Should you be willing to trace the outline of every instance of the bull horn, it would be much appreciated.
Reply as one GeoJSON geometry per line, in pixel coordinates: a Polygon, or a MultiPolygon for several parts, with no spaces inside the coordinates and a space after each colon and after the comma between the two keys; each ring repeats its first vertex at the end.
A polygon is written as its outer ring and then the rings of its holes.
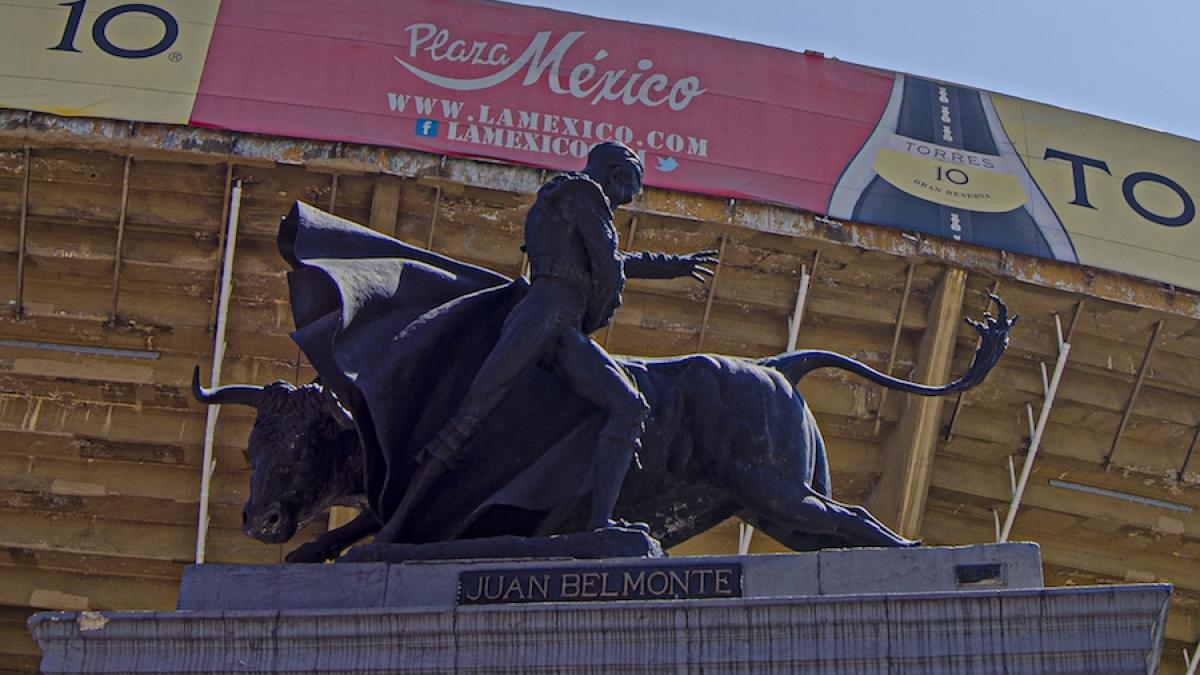
{"type": "Polygon", "coordinates": [[[209,405],[230,404],[240,404],[258,408],[262,400],[264,388],[250,385],[233,385],[223,386],[207,389],[200,385],[200,368],[196,366],[193,373],[192,384],[192,394],[198,401],[209,405]]]}

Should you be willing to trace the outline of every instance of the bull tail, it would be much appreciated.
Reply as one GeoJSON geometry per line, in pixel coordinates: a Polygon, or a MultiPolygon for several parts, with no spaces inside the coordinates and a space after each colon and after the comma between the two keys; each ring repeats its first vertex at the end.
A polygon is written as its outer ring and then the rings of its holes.
{"type": "Polygon", "coordinates": [[[1005,304],[996,295],[989,295],[998,307],[997,317],[985,312],[983,322],[966,319],[967,323],[974,328],[980,337],[972,362],[964,375],[950,383],[942,386],[925,385],[887,375],[859,361],[837,353],[819,350],[799,350],[757,360],[757,364],[780,371],[794,386],[809,372],[821,368],[836,368],[854,373],[872,382],[891,389],[926,396],[938,396],[967,390],[981,383],[1008,346],[1008,334],[1018,317],[1009,318],[1005,304]]]}

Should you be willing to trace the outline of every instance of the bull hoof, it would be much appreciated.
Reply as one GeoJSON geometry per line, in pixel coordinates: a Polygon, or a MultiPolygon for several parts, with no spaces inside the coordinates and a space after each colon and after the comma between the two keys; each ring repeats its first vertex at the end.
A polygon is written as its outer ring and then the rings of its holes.
{"type": "Polygon", "coordinates": [[[352,547],[344,554],[336,559],[336,563],[357,563],[390,561],[395,562],[401,561],[388,554],[395,545],[378,543],[369,543],[352,547]]]}
{"type": "Polygon", "coordinates": [[[643,533],[648,535],[652,532],[649,524],[644,522],[631,522],[620,519],[618,520],[609,520],[607,524],[593,529],[594,532],[617,531],[633,531],[643,533]]]}
{"type": "Polygon", "coordinates": [[[319,563],[323,563],[331,557],[323,547],[313,542],[309,542],[302,545],[285,556],[285,562],[292,564],[319,563]]]}

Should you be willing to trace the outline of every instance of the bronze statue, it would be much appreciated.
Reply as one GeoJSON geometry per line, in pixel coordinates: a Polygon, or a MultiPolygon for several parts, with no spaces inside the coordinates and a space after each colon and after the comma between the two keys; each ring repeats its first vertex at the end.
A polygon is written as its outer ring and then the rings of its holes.
{"type": "MultiPolygon", "coordinates": [[[[611,226],[611,203],[627,202],[641,185],[632,154],[614,147],[616,174],[573,175],[550,182],[533,210],[566,209],[533,226],[528,242],[534,281],[516,280],[411,246],[300,203],[281,223],[278,247],[292,268],[289,277],[296,341],[320,375],[320,382],[297,388],[285,383],[204,390],[195,382],[195,395],[204,402],[253,404],[259,411],[248,449],[254,476],[243,529],[260,540],[281,543],[330,503],[363,504],[363,516],[288,556],[294,562],[329,559],[362,536],[377,531],[376,544],[444,542],[501,535],[533,536],[586,531],[607,525],[611,516],[648,523],[651,533],[668,547],[737,514],[795,550],[837,546],[912,546],[861,508],[832,501],[823,440],[794,383],[813,369],[836,366],[886,386],[925,396],[964,390],[981,382],[1003,352],[1013,320],[997,297],[998,316],[974,325],[982,339],[966,375],[939,388],[888,377],[844,356],[822,351],[800,351],[754,361],[706,354],[663,359],[614,358],[578,342],[590,328],[604,325],[618,301],[623,276],[704,276],[709,252],[685,256],[619,256],[611,226]],[[574,239],[573,263],[587,262],[589,275],[572,277],[542,257],[541,226],[582,211],[599,236],[608,273],[591,275],[593,257],[574,239]],[[621,392],[623,408],[579,388],[599,381],[621,392]],[[637,413],[647,409],[639,469],[628,472],[637,437],[637,413]],[[564,372],[579,358],[592,358],[593,376],[564,372]],[[505,378],[478,374],[501,358],[505,378]],[[567,318],[535,327],[547,308],[567,318]],[[523,343],[517,330],[536,330],[537,339],[523,343]],[[593,450],[607,432],[612,443],[593,450]],[[508,332],[515,346],[499,347],[508,332]]],[[[576,236],[577,224],[559,222],[551,234],[576,236]]]]}
{"type": "MultiPolygon", "coordinates": [[[[965,375],[940,388],[889,377],[842,355],[816,349],[751,360],[705,354],[663,359],[616,358],[615,362],[630,375],[650,404],[642,453],[643,467],[628,474],[616,505],[617,516],[647,522],[652,535],[670,548],[736,514],[794,550],[862,546],[913,546],[861,508],[832,500],[825,446],[808,406],[793,386],[810,371],[827,366],[847,370],[887,387],[919,395],[940,395],[966,390],[980,382],[1003,352],[1012,321],[998,298],[999,314],[974,325],[982,340],[965,375]]],[[[504,535],[532,536],[576,532],[586,527],[588,511],[579,504],[589,490],[577,446],[591,438],[605,423],[600,410],[574,393],[552,373],[539,368],[515,384],[512,394],[483,425],[469,466],[447,473],[443,490],[430,491],[399,538],[376,537],[376,543],[433,542],[504,535]]],[[[246,534],[266,542],[281,543],[330,505],[380,503],[370,497],[359,433],[347,427],[351,420],[320,383],[297,388],[282,381],[264,387],[228,386],[209,391],[199,386],[197,368],[193,382],[194,395],[203,402],[254,405],[259,412],[247,449],[255,476],[243,519],[246,534]]],[[[347,546],[379,529],[388,516],[368,509],[355,520],[290,553],[288,562],[317,562],[335,557],[347,546]]],[[[411,372],[438,371],[447,365],[418,361],[411,372]]],[[[437,412],[423,407],[423,411],[395,410],[400,416],[419,419],[437,412]]],[[[404,463],[403,449],[395,449],[394,463],[404,463]]]]}

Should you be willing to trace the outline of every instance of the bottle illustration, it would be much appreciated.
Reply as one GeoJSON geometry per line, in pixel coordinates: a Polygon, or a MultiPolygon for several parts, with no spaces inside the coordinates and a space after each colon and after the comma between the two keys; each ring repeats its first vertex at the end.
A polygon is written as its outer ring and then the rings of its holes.
{"type": "Polygon", "coordinates": [[[828,213],[833,217],[901,228],[1017,253],[1072,262],[1079,261],[1067,232],[1035,182],[1006,134],[988,92],[897,74],[887,105],[876,128],[841,175],[831,197],[828,213]]]}

